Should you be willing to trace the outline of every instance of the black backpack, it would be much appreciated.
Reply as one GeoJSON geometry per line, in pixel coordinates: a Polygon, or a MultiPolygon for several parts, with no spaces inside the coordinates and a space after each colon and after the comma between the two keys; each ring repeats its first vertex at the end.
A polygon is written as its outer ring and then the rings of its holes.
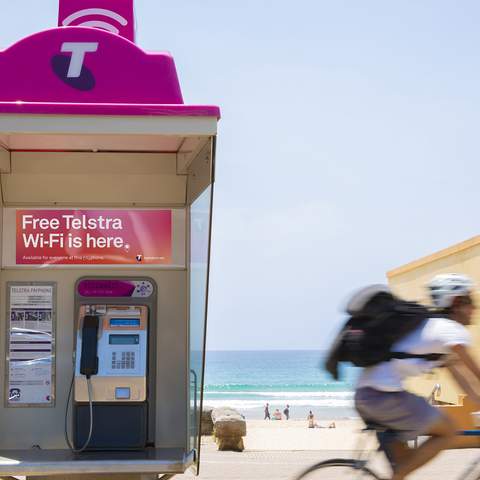
{"type": "Polygon", "coordinates": [[[336,338],[327,356],[325,365],[326,369],[335,379],[339,378],[338,366],[339,362],[349,362],[356,366],[367,367],[393,359],[418,358],[435,361],[441,358],[442,354],[434,353],[422,355],[391,351],[393,344],[414,330],[427,318],[444,316],[435,313],[419,303],[405,301],[393,295],[387,287],[382,285],[374,285],[363,289],[352,297],[347,306],[346,311],[350,316],[346,323],[336,338]]]}

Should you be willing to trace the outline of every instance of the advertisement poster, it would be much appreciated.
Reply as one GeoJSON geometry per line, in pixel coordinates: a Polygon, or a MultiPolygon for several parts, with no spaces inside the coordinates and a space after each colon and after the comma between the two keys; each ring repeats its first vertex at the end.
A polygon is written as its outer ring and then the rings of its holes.
{"type": "Polygon", "coordinates": [[[44,405],[53,405],[53,384],[54,346],[53,309],[54,285],[36,284],[17,284],[9,286],[9,329],[7,406],[17,406],[37,404],[44,405]]]}
{"type": "Polygon", "coordinates": [[[16,210],[16,265],[170,265],[172,261],[172,210],[166,210],[41,210],[16,210]]]}

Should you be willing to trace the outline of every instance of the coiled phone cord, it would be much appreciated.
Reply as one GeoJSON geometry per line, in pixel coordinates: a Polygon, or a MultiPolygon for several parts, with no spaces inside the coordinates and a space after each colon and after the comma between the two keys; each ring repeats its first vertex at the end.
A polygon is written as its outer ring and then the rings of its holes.
{"type": "Polygon", "coordinates": [[[70,441],[68,434],[68,413],[71,396],[72,391],[75,377],[75,372],[72,376],[72,379],[69,390],[65,414],[64,433],[65,439],[68,446],[70,450],[74,453],[80,453],[84,451],[87,447],[91,439],[93,428],[93,413],[92,390],[90,375],[86,377],[88,390],[89,404],[90,419],[89,434],[87,439],[83,446],[79,449],[75,449],[70,441]]]}

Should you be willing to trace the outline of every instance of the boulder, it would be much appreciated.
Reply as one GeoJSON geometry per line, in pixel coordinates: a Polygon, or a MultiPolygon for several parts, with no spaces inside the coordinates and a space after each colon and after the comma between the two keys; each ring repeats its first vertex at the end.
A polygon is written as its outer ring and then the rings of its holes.
{"type": "Polygon", "coordinates": [[[246,423],[244,417],[236,410],[228,407],[214,408],[211,414],[213,422],[214,436],[219,450],[243,451],[244,449],[243,436],[246,436],[246,423]]]}
{"type": "Polygon", "coordinates": [[[202,411],[201,420],[201,435],[212,435],[213,431],[213,427],[212,412],[213,408],[212,407],[204,406],[202,411]]]}

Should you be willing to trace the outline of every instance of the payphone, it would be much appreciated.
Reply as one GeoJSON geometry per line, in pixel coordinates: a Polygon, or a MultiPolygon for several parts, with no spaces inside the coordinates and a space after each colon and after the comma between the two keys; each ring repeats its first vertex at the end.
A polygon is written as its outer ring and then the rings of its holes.
{"type": "Polygon", "coordinates": [[[92,305],[80,306],[76,336],[73,417],[73,429],[74,447],[75,451],[92,450],[103,450],[142,449],[146,447],[147,441],[148,407],[147,389],[148,359],[148,308],[143,305],[92,305]]]}
{"type": "Polygon", "coordinates": [[[0,363],[4,400],[0,404],[0,476],[49,475],[142,475],[175,474],[199,465],[201,412],[205,350],[211,227],[216,141],[220,109],[213,105],[185,105],[173,57],[168,52],[146,52],[133,42],[133,0],[59,0],[59,27],[37,32],[0,51],[0,174],[1,254],[0,285],[4,307],[0,316],[4,360],[0,363]],[[105,14],[122,26],[105,31],[105,14]],[[64,430],[69,433],[69,449],[65,443],[64,430]],[[88,451],[87,455],[72,455],[72,451],[88,451]]]}

